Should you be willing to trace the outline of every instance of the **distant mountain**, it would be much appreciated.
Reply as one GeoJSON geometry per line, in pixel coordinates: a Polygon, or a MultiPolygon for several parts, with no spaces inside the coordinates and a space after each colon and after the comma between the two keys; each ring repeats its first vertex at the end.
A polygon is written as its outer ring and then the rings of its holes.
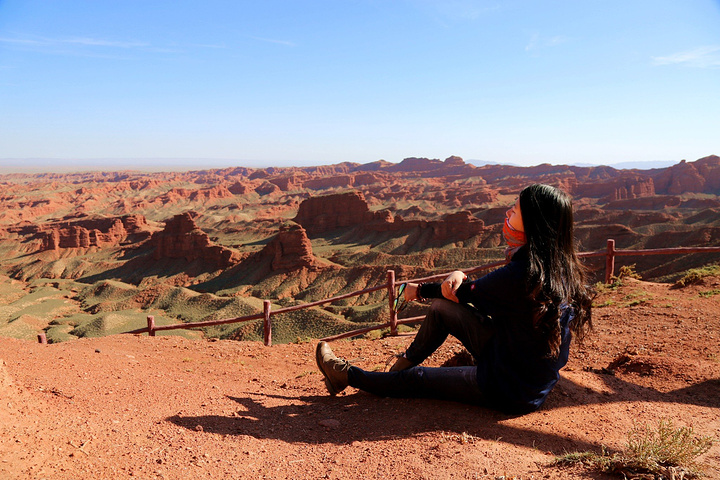
{"type": "Polygon", "coordinates": [[[470,159],[466,161],[466,162],[476,166],[495,165],[499,165],[520,166],[518,164],[510,162],[506,162],[490,161],[474,159],[470,159]]]}
{"type": "MultiPolygon", "coordinates": [[[[195,170],[223,169],[241,165],[248,168],[259,169],[269,168],[265,162],[246,160],[216,159],[208,158],[101,158],[94,159],[26,158],[0,158],[0,174],[25,173],[25,174],[115,171],[162,172],[181,172],[195,170]]],[[[679,161],[663,160],[665,161],[634,161],[614,163],[569,163],[569,165],[580,167],[590,167],[607,166],[620,170],[636,169],[645,170],[663,168],[676,165],[679,161]]],[[[396,163],[380,160],[362,165],[359,170],[369,171],[386,170],[392,171],[395,166],[404,162],[406,167],[414,161],[439,167],[442,162],[438,159],[416,159],[412,158],[396,163]]],[[[469,159],[463,163],[478,167],[493,165],[516,167],[528,167],[512,162],[492,161],[476,159],[469,159]]],[[[308,169],[308,162],[297,162],[295,168],[308,169]]],[[[294,168],[285,166],[275,166],[276,169],[294,168]]],[[[568,163],[558,162],[551,165],[568,165],[568,163]]],[[[292,162],[284,161],[281,165],[292,165],[292,162]]],[[[395,168],[401,170],[403,166],[395,168]]],[[[317,166],[321,169],[325,166],[317,166]]]]}
{"type": "Polygon", "coordinates": [[[609,166],[619,170],[624,169],[636,169],[645,170],[670,167],[680,162],[676,161],[664,160],[666,161],[635,161],[623,162],[608,164],[586,163],[574,163],[575,166],[589,167],[596,166],[609,166]]]}

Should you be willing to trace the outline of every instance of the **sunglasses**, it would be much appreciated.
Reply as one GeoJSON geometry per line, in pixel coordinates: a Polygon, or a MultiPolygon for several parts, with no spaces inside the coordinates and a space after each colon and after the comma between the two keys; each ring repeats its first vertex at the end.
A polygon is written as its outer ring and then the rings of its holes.
{"type": "Polygon", "coordinates": [[[393,312],[397,313],[401,312],[407,305],[409,303],[405,300],[404,293],[407,283],[402,283],[398,288],[394,299],[393,306],[393,312]]]}

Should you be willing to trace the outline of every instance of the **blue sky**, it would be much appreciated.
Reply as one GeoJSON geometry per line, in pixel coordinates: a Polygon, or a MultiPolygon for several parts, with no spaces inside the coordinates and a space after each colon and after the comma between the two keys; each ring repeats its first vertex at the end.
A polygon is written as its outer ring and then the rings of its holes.
{"type": "Polygon", "coordinates": [[[492,162],[531,165],[541,163],[605,163],[691,160],[720,152],[720,0],[575,0],[571,1],[377,0],[292,1],[0,0],[0,169],[118,166],[167,167],[265,166],[327,164],[347,161],[365,163],[381,159],[397,162],[410,155],[443,159],[451,155],[492,162]]]}

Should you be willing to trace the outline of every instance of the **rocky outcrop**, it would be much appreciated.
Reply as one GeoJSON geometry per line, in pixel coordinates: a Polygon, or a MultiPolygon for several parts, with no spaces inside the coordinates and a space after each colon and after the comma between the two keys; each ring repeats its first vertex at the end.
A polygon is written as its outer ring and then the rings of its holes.
{"type": "Polygon", "coordinates": [[[272,270],[294,270],[305,267],[311,268],[317,265],[316,257],[313,254],[311,244],[304,228],[298,224],[292,223],[281,227],[276,237],[268,243],[260,255],[272,258],[271,263],[272,270]]]}
{"type": "Polygon", "coordinates": [[[354,180],[353,184],[356,186],[370,185],[377,184],[387,184],[390,180],[387,174],[376,173],[372,172],[368,172],[364,173],[354,173],[354,180]]]}
{"type": "Polygon", "coordinates": [[[462,211],[446,215],[438,220],[410,220],[406,221],[398,216],[394,218],[394,222],[384,225],[368,226],[367,230],[372,231],[387,231],[405,233],[409,232],[414,229],[418,229],[424,232],[431,232],[426,239],[430,244],[437,245],[442,245],[467,240],[475,236],[488,234],[489,230],[485,225],[484,221],[474,216],[469,211],[462,211]]]}
{"type": "Polygon", "coordinates": [[[218,199],[225,198],[231,198],[234,194],[228,190],[228,188],[222,185],[217,185],[215,186],[199,190],[192,191],[189,196],[190,201],[205,201],[218,199]]]}
{"type": "Polygon", "coordinates": [[[387,171],[394,172],[401,172],[407,175],[423,177],[440,177],[444,176],[455,177],[463,177],[476,176],[480,175],[478,168],[465,162],[461,157],[455,156],[451,156],[444,160],[412,157],[406,158],[398,164],[387,167],[387,171]]]}
{"type": "Polygon", "coordinates": [[[194,220],[195,215],[192,211],[175,216],[166,222],[165,228],[161,231],[153,234],[150,243],[154,247],[153,258],[159,260],[164,258],[179,259],[184,259],[189,262],[197,260],[201,260],[219,268],[226,268],[239,262],[241,256],[236,252],[225,247],[212,244],[207,234],[198,228],[194,220]]]}
{"type": "Polygon", "coordinates": [[[240,182],[236,182],[227,189],[234,195],[243,195],[253,191],[253,188],[248,185],[240,182]]]}
{"type": "Polygon", "coordinates": [[[677,196],[656,195],[648,197],[632,199],[612,201],[605,205],[605,209],[610,210],[662,210],[671,207],[678,207],[681,203],[681,198],[677,196]]]}
{"type": "Polygon", "coordinates": [[[587,250],[599,250],[606,247],[606,240],[609,238],[615,239],[617,248],[625,248],[635,244],[642,236],[628,227],[620,224],[605,224],[601,225],[576,226],[575,234],[581,248],[587,250]]]}
{"type": "Polygon", "coordinates": [[[435,244],[443,244],[466,240],[486,232],[485,222],[466,211],[449,214],[438,220],[404,220],[399,216],[394,216],[387,210],[371,212],[363,195],[357,191],[343,194],[329,195],[307,199],[301,203],[298,213],[294,220],[302,225],[313,235],[344,228],[353,230],[360,235],[372,232],[387,233],[407,233],[415,229],[430,233],[427,240],[435,244]]]}
{"type": "Polygon", "coordinates": [[[463,211],[447,215],[439,221],[433,222],[430,225],[437,240],[443,243],[464,240],[480,234],[484,231],[485,225],[483,221],[474,217],[469,211],[463,211]]]}
{"type": "Polygon", "coordinates": [[[720,157],[713,155],[711,156],[702,158],[694,162],[687,162],[684,160],[673,166],[660,170],[655,179],[656,193],[663,194],[678,195],[684,193],[705,193],[720,194],[720,157]]]}
{"type": "Polygon", "coordinates": [[[587,183],[579,184],[574,188],[573,195],[579,197],[583,197],[600,198],[600,202],[609,202],[655,196],[655,188],[653,179],[645,175],[624,175],[609,181],[605,181],[598,183],[587,183]]]}
{"type": "Polygon", "coordinates": [[[232,198],[233,194],[228,188],[222,185],[217,185],[212,187],[197,190],[182,188],[173,188],[163,195],[159,196],[158,199],[162,204],[175,203],[182,200],[199,201],[205,202],[225,198],[232,198]]]}
{"type": "MultiPolygon", "coordinates": [[[[279,190],[284,192],[299,191],[304,189],[311,190],[324,190],[344,188],[350,188],[360,186],[378,184],[385,184],[388,180],[388,174],[369,172],[354,172],[322,176],[317,175],[313,176],[301,171],[268,179],[267,182],[276,186],[279,190]]],[[[273,193],[278,190],[266,185],[261,185],[258,194],[268,194],[273,193]]],[[[236,193],[231,186],[230,190],[236,193]]]]}
{"type": "Polygon", "coordinates": [[[298,190],[303,188],[303,182],[307,177],[307,175],[291,174],[292,175],[282,176],[270,180],[270,182],[276,185],[279,189],[283,191],[287,191],[298,190]]]}
{"type": "Polygon", "coordinates": [[[272,194],[281,191],[279,187],[276,185],[265,180],[262,184],[255,188],[255,192],[259,195],[263,196],[272,194]]]}
{"type": "Polygon", "coordinates": [[[334,176],[305,180],[303,187],[313,190],[321,190],[335,188],[346,188],[354,186],[354,175],[337,175],[335,176],[334,176]]]}
{"type": "Polygon", "coordinates": [[[40,227],[41,251],[56,251],[61,249],[116,246],[126,240],[128,236],[134,235],[136,240],[142,240],[151,236],[147,229],[147,223],[145,217],[141,215],[129,215],[121,217],[89,219],[52,223],[40,227]]]}
{"type": "Polygon", "coordinates": [[[144,216],[140,215],[127,215],[120,218],[123,224],[123,225],[128,234],[136,234],[140,232],[145,230],[147,226],[147,222],[144,216]]]}
{"type": "Polygon", "coordinates": [[[314,197],[308,198],[301,203],[294,221],[302,225],[310,235],[314,235],[342,228],[358,226],[369,228],[370,224],[392,222],[392,217],[386,212],[371,212],[362,192],[353,192],[314,197]]]}

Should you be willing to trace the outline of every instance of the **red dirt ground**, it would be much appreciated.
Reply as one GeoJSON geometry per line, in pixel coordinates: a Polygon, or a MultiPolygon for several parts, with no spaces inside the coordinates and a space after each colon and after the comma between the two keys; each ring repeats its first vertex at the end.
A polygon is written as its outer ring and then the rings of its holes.
{"type": "MultiPolygon", "coordinates": [[[[256,343],[187,340],[177,337],[115,336],[47,345],[0,338],[0,476],[1,479],[229,478],[353,478],[602,479],[611,477],[576,466],[567,469],[550,465],[563,452],[623,448],[628,430],[637,422],[656,426],[659,418],[671,419],[676,426],[692,426],[698,435],[717,435],[720,430],[720,295],[698,295],[720,289],[720,278],[706,278],[704,284],[671,290],[668,285],[628,280],[623,288],[601,294],[595,303],[609,305],[594,309],[595,332],[583,346],[576,346],[559,384],[541,410],[524,416],[511,417],[481,408],[441,401],[382,399],[350,388],[336,398],[327,395],[313,358],[315,343],[278,345],[268,348],[256,343]]],[[[412,339],[408,335],[384,339],[334,342],[334,351],[366,369],[381,368],[390,355],[403,350],[412,339]]],[[[720,441],[701,458],[708,478],[720,478],[720,441]]],[[[438,366],[461,349],[456,342],[449,342],[427,362],[438,366]]]]}

